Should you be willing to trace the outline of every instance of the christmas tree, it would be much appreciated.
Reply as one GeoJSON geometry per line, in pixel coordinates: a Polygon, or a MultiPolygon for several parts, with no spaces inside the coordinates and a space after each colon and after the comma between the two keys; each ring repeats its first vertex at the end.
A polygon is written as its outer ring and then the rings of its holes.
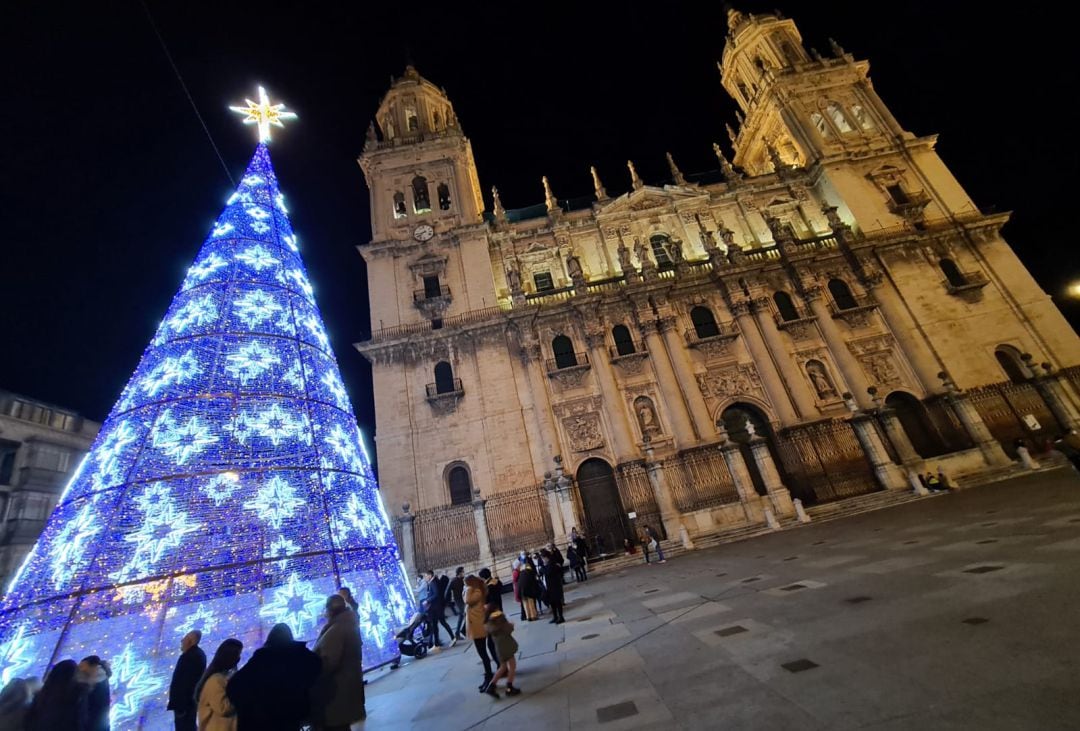
{"type": "Polygon", "coordinates": [[[326,598],[344,584],[357,598],[367,668],[395,659],[394,629],[407,622],[414,606],[389,523],[292,230],[267,149],[268,127],[291,115],[261,97],[241,110],[260,127],[260,142],[241,181],[210,232],[138,366],[0,605],[0,681],[43,673],[58,660],[96,654],[112,663],[113,728],[172,728],[166,693],[182,635],[199,628],[208,656],[226,637],[240,638],[248,656],[275,623],[288,623],[299,640],[316,639],[326,598]]]}

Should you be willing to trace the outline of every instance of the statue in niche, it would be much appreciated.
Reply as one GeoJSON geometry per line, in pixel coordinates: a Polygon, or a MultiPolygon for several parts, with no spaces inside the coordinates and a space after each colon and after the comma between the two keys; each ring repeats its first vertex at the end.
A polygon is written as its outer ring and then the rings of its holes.
{"type": "Polygon", "coordinates": [[[673,263],[676,267],[680,265],[684,262],[684,254],[681,240],[677,238],[671,238],[669,241],[669,253],[673,263]]]}
{"type": "Polygon", "coordinates": [[[643,436],[650,437],[661,433],[661,429],[654,405],[651,399],[645,396],[641,396],[634,400],[634,408],[638,419],[641,432],[643,436]]]}
{"type": "Polygon", "coordinates": [[[822,362],[815,360],[811,360],[806,365],[806,371],[817,393],[819,399],[835,398],[837,393],[825,368],[822,362]]]}
{"type": "Polygon", "coordinates": [[[571,279],[576,284],[585,282],[585,277],[579,258],[575,255],[571,254],[566,258],[567,271],[571,279]]]}
{"type": "Polygon", "coordinates": [[[523,293],[521,278],[520,274],[515,268],[508,268],[506,271],[506,275],[509,288],[512,295],[519,295],[523,293]]]}

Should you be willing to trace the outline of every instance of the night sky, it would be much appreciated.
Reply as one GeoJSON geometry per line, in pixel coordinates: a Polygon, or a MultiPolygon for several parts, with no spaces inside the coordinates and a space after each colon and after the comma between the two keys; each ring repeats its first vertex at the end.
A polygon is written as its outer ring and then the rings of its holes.
{"type": "MultiPolygon", "coordinates": [[[[596,164],[610,195],[629,189],[625,160],[633,159],[647,184],[668,177],[663,153],[670,150],[685,173],[716,169],[711,142],[729,149],[723,123],[734,122],[734,106],[720,86],[716,67],[727,31],[722,3],[658,3],[639,10],[625,3],[461,3],[211,3],[146,1],[230,172],[239,176],[253,151],[255,136],[226,107],[252,95],[258,82],[300,115],[300,121],[276,133],[271,151],[320,307],[361,424],[368,436],[374,430],[370,370],[351,344],[369,334],[365,267],[354,247],[369,239],[368,194],[356,160],[379,99],[410,57],[422,75],[446,89],[475,152],[485,198],[496,184],[507,209],[543,203],[540,177],[547,174],[559,199],[591,195],[589,165],[596,164]]],[[[0,387],[61,405],[102,421],[119,394],[232,188],[138,1],[116,3],[40,3],[5,15],[4,73],[0,280],[0,387]]],[[[859,58],[869,58],[875,87],[901,123],[916,134],[940,133],[938,151],[983,210],[1014,210],[1005,235],[1045,289],[1080,322],[1080,307],[1062,299],[1065,284],[1080,273],[1080,252],[1064,187],[1077,170],[1077,150],[1059,95],[1074,85],[1071,28],[1032,2],[995,14],[986,5],[969,15],[947,2],[823,2],[781,5],[798,24],[806,43],[828,54],[830,36],[859,58]],[[1037,31],[1038,49],[1024,41],[1037,31]]],[[[776,3],[742,2],[743,12],[770,11],[776,3]]]]}

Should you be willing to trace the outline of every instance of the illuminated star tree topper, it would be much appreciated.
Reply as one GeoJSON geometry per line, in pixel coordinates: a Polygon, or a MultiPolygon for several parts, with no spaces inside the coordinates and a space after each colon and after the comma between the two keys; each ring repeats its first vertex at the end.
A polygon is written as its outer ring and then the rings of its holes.
{"type": "Polygon", "coordinates": [[[259,85],[258,90],[258,103],[249,99],[245,99],[247,107],[235,106],[230,106],[230,111],[246,115],[242,122],[247,125],[254,124],[258,125],[259,143],[271,142],[270,126],[284,127],[283,121],[297,119],[295,112],[285,111],[285,103],[271,104],[264,88],[259,85]]]}

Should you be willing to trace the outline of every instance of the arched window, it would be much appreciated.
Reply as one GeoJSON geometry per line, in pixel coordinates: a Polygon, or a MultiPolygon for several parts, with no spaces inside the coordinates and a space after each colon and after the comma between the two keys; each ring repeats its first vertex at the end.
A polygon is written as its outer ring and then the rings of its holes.
{"type": "Polygon", "coordinates": [[[427,179],[422,176],[417,176],[412,180],[412,184],[414,203],[414,213],[426,213],[431,211],[427,179]]]}
{"type": "Polygon", "coordinates": [[[830,102],[827,108],[828,113],[833,123],[842,134],[846,134],[854,131],[840,107],[836,102],[830,102]]]}
{"type": "Polygon", "coordinates": [[[651,236],[649,240],[656,263],[659,268],[669,267],[673,265],[673,261],[670,252],[670,237],[665,234],[659,233],[651,236]]]}
{"type": "Polygon", "coordinates": [[[750,102],[751,98],[750,94],[745,84],[741,82],[737,83],[737,87],[742,97],[745,102],[750,102]]]}
{"type": "Polygon", "coordinates": [[[456,465],[449,472],[447,476],[448,486],[452,505],[469,504],[472,500],[472,492],[471,479],[467,468],[461,465],[456,465]]]}
{"type": "Polygon", "coordinates": [[[437,188],[438,199],[440,210],[449,210],[451,205],[450,192],[448,186],[444,183],[440,183],[437,188]]]}
{"type": "Polygon", "coordinates": [[[407,213],[405,199],[405,195],[399,191],[394,193],[393,198],[393,208],[394,218],[398,219],[406,217],[407,213]]]}
{"type": "Polygon", "coordinates": [[[455,386],[452,368],[448,362],[443,361],[436,364],[434,371],[436,391],[437,394],[451,393],[457,390],[455,386]]]}
{"type": "Polygon", "coordinates": [[[690,311],[691,318],[697,337],[701,339],[719,336],[719,329],[713,314],[708,308],[701,306],[696,306],[690,311]]]}
{"type": "Polygon", "coordinates": [[[1028,381],[1027,369],[1023,364],[1020,352],[1014,347],[1007,345],[1001,345],[996,348],[994,355],[1012,383],[1024,383],[1028,381]]]}
{"type": "Polygon", "coordinates": [[[835,278],[828,281],[828,288],[831,294],[837,309],[842,310],[855,309],[858,305],[846,282],[835,278]]]}
{"type": "Polygon", "coordinates": [[[577,359],[572,341],[566,335],[557,335],[552,342],[552,346],[556,367],[560,369],[571,367],[578,365],[577,359]]]}
{"type": "Polygon", "coordinates": [[[419,130],[419,119],[416,110],[412,108],[406,108],[407,131],[414,132],[419,130]]]}
{"type": "Polygon", "coordinates": [[[814,111],[810,116],[813,124],[823,139],[829,139],[831,136],[831,131],[824,117],[820,114],[814,111]]]}
{"type": "Polygon", "coordinates": [[[773,296],[774,302],[783,321],[791,321],[799,319],[799,314],[791,297],[786,291],[776,291],[773,296]]]}
{"type": "Polygon", "coordinates": [[[938,263],[949,284],[955,287],[959,287],[968,284],[966,279],[953,260],[946,258],[941,258],[938,263]]]}
{"type": "Polygon", "coordinates": [[[875,128],[875,126],[872,120],[861,105],[856,104],[851,107],[852,115],[860,127],[865,130],[871,130],[875,128]]]}
{"type": "Polygon", "coordinates": [[[629,330],[625,325],[620,324],[615,326],[612,330],[612,334],[617,354],[620,356],[631,354],[635,352],[635,346],[629,330]]]}

